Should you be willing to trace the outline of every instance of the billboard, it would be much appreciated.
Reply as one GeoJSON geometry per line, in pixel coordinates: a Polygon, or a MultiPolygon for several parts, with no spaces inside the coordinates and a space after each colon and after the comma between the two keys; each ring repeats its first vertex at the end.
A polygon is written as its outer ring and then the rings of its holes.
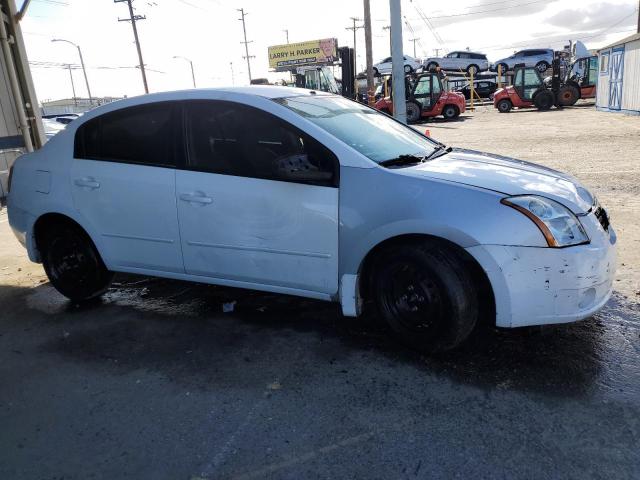
{"type": "Polygon", "coordinates": [[[337,39],[332,38],[296,43],[272,46],[268,47],[269,61],[269,67],[277,70],[282,69],[287,69],[298,66],[318,64],[330,64],[338,60],[337,53],[337,39]]]}

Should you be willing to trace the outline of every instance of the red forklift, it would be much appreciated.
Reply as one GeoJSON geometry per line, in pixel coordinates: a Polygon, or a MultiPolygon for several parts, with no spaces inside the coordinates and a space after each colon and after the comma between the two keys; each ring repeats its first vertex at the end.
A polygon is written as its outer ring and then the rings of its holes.
{"type": "MultiPolygon", "coordinates": [[[[441,115],[447,120],[456,118],[465,111],[466,105],[464,95],[460,93],[448,91],[446,77],[444,83],[440,72],[432,71],[414,76],[405,77],[405,89],[407,93],[407,123],[414,123],[423,118],[435,117],[441,115]]],[[[393,114],[393,102],[390,91],[391,77],[389,76],[384,79],[383,89],[385,93],[375,104],[375,108],[391,115],[393,114]]]]}
{"type": "Polygon", "coordinates": [[[513,76],[513,84],[498,90],[494,93],[494,106],[500,113],[507,113],[513,108],[536,108],[543,111],[548,110],[554,106],[559,108],[574,105],[579,98],[587,98],[595,94],[595,85],[597,73],[597,59],[587,61],[587,77],[581,79],[575,73],[580,63],[574,62],[570,67],[567,74],[563,77],[561,73],[561,59],[557,56],[552,63],[552,76],[543,79],[539,71],[533,67],[524,67],[524,65],[516,65],[513,76]],[[593,73],[590,71],[593,66],[593,73]]]}
{"type": "MultiPolygon", "coordinates": [[[[595,98],[598,78],[598,60],[597,56],[588,56],[576,60],[568,67],[563,83],[563,88],[565,88],[565,97],[564,106],[572,106],[580,99],[595,98]]],[[[544,79],[546,85],[550,85],[551,76],[544,79]]]]}

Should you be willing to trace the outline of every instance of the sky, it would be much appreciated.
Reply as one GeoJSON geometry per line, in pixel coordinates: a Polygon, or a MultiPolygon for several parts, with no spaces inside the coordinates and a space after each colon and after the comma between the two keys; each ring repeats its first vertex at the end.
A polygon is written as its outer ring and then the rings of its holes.
{"type": "MultiPolygon", "coordinates": [[[[351,17],[363,18],[363,0],[325,0],[318,2],[283,0],[134,0],[135,13],[147,17],[137,23],[150,92],[192,88],[189,62],[173,56],[183,56],[193,61],[198,88],[248,84],[248,79],[239,9],[244,8],[249,49],[252,77],[285,78],[286,74],[269,72],[267,46],[286,43],[286,29],[291,43],[330,37],[337,37],[339,46],[353,46],[353,32],[345,29],[352,25],[351,17]]],[[[459,0],[450,3],[431,0],[402,0],[404,54],[413,55],[415,42],[416,55],[421,58],[466,48],[486,53],[492,62],[523,48],[561,48],[570,39],[582,40],[590,48],[597,48],[634,33],[636,29],[638,0],[459,0]]],[[[131,24],[118,19],[129,18],[126,2],[116,3],[112,0],[32,0],[26,15],[21,24],[38,99],[44,101],[72,97],[69,71],[61,64],[71,64],[77,96],[87,96],[77,51],[71,44],[50,41],[58,37],[81,45],[93,96],[132,96],[144,93],[131,24]]],[[[389,24],[389,0],[371,0],[374,63],[389,55],[389,31],[382,28],[389,24]]],[[[358,68],[365,69],[364,29],[356,31],[358,68]]],[[[16,0],[19,7],[23,0],[16,0]]]]}

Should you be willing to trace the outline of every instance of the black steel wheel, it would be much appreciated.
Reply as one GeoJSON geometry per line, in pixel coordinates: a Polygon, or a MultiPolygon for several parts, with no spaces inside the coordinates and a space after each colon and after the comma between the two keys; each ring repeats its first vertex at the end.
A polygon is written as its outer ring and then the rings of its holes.
{"type": "Polygon", "coordinates": [[[53,227],[45,232],[41,247],[44,269],[52,285],[63,295],[75,302],[82,302],[99,296],[107,290],[113,277],[113,273],[107,270],[100,256],[88,235],[80,228],[71,224],[65,224],[53,227]]]}
{"type": "Polygon", "coordinates": [[[513,106],[512,102],[508,99],[503,99],[498,102],[496,107],[500,113],[507,113],[511,110],[513,106]]]}
{"type": "Polygon", "coordinates": [[[479,313],[477,289],[470,273],[459,255],[447,247],[425,243],[416,243],[393,247],[388,249],[377,257],[374,265],[371,291],[375,297],[375,303],[380,314],[403,343],[421,351],[434,352],[452,349],[466,339],[475,326],[479,313]]]}
{"type": "Polygon", "coordinates": [[[448,120],[451,119],[456,118],[460,113],[459,109],[454,105],[445,105],[442,112],[443,117],[448,120]]]}

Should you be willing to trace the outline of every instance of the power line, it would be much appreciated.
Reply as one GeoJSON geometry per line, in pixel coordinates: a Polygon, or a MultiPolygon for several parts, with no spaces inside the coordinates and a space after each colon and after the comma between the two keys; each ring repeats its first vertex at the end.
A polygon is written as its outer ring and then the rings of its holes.
{"type": "Polygon", "coordinates": [[[119,17],[118,21],[130,21],[132,26],[134,37],[138,55],[139,61],[139,67],[141,72],[145,93],[147,94],[149,93],[148,86],[145,69],[138,35],[136,23],[137,21],[146,19],[145,15],[135,15],[132,4],[132,0],[114,0],[114,3],[119,3],[126,2],[128,6],[129,14],[129,18],[121,19],[119,17]]]}

